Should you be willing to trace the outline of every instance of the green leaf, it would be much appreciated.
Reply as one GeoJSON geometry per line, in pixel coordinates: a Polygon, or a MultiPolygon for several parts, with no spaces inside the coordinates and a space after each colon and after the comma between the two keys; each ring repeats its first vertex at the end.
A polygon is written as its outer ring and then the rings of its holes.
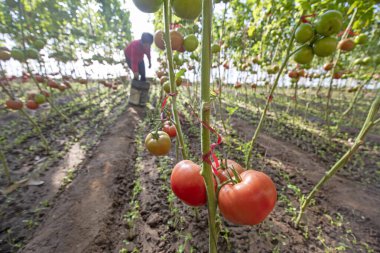
{"type": "Polygon", "coordinates": [[[355,1],[351,6],[348,11],[347,14],[351,14],[356,7],[360,4],[360,1],[355,1]]]}
{"type": "Polygon", "coordinates": [[[175,77],[177,78],[181,77],[185,74],[186,70],[187,69],[182,68],[181,70],[176,73],[175,77]]]}

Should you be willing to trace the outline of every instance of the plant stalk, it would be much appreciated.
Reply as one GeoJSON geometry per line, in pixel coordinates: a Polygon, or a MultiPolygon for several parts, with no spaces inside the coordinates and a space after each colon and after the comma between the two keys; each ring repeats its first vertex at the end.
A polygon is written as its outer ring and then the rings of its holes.
{"type": "Polygon", "coordinates": [[[359,148],[364,142],[364,138],[371,128],[379,122],[379,120],[375,120],[376,116],[379,111],[380,107],[380,94],[378,94],[372,104],[366,119],[364,123],[360,132],[356,138],[354,144],[331,168],[312,190],[308,195],[302,202],[300,208],[298,216],[295,223],[297,227],[303,215],[305,210],[310,203],[314,196],[325,183],[341,168],[346,165],[349,160],[356,152],[359,148]]]}
{"type": "MultiPolygon", "coordinates": [[[[210,124],[210,86],[211,60],[211,42],[212,20],[212,0],[203,0],[202,17],[202,45],[201,68],[201,120],[208,125],[210,124]]],[[[217,201],[215,194],[213,176],[210,164],[203,161],[203,164],[201,173],[205,181],[207,193],[208,220],[209,232],[209,253],[217,253],[217,241],[216,218],[217,201]]],[[[208,153],[210,149],[210,131],[201,124],[201,150],[202,154],[208,153]]]]}
{"type": "MultiPolygon", "coordinates": [[[[164,38],[167,56],[169,72],[170,92],[175,95],[177,92],[175,80],[175,76],[173,66],[173,62],[171,45],[170,34],[170,17],[169,0],[164,0],[164,25],[165,29],[164,34],[164,38]]],[[[178,113],[176,103],[177,95],[172,96],[172,104],[171,102],[172,112],[176,127],[179,142],[181,147],[181,151],[183,159],[187,159],[187,148],[185,144],[178,113]]]]}
{"type": "Polygon", "coordinates": [[[299,21],[298,24],[293,28],[292,35],[287,48],[286,55],[280,68],[279,72],[278,72],[274,83],[270,91],[270,93],[267,99],[266,104],[264,110],[261,115],[259,123],[256,129],[251,141],[249,145],[248,152],[246,155],[246,159],[245,164],[246,168],[249,168],[249,165],[252,154],[253,147],[260,131],[263,125],[266,114],[270,104],[271,100],[270,98],[272,97],[277,86],[282,73],[291,55],[291,48],[292,48],[295,36],[295,32],[300,23],[299,21]]]}

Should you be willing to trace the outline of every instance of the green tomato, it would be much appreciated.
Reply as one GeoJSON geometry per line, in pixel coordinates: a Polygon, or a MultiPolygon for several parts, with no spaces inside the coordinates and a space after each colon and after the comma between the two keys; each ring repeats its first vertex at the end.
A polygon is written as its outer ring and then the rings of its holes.
{"type": "Polygon", "coordinates": [[[219,53],[220,51],[220,46],[217,44],[213,44],[211,48],[212,53],[219,53]]]}
{"type": "Polygon", "coordinates": [[[362,34],[358,35],[355,39],[355,43],[358,44],[365,44],[367,42],[368,38],[369,37],[365,34],[362,34]]]}
{"type": "Polygon", "coordinates": [[[294,54],[294,61],[300,64],[308,64],[312,62],[314,55],[313,50],[310,46],[306,46],[302,48],[298,51],[298,52],[294,54]]]}
{"type": "Polygon", "coordinates": [[[8,50],[4,49],[0,49],[0,60],[6,61],[10,59],[11,57],[11,52],[8,50]]]}
{"type": "Polygon", "coordinates": [[[352,63],[355,65],[361,65],[362,63],[362,59],[357,59],[352,63]]]}
{"type": "Polygon", "coordinates": [[[186,51],[191,52],[195,51],[197,49],[198,45],[198,41],[197,37],[193,34],[189,34],[191,35],[186,36],[184,40],[184,44],[183,45],[186,51]]]}
{"type": "Polygon", "coordinates": [[[199,61],[199,58],[197,54],[193,53],[190,55],[190,57],[191,59],[197,61],[199,61]]]}
{"type": "Polygon", "coordinates": [[[316,41],[313,45],[313,49],[315,54],[320,57],[325,57],[329,56],[335,52],[337,47],[338,42],[336,38],[329,37],[325,37],[316,41]]]}
{"type": "Polygon", "coordinates": [[[372,62],[372,58],[368,56],[364,58],[363,57],[362,62],[365,66],[366,65],[370,64],[372,62]]]}
{"type": "Polygon", "coordinates": [[[376,55],[375,57],[375,61],[378,66],[380,63],[380,55],[376,55]]]}
{"type": "Polygon", "coordinates": [[[21,61],[25,61],[25,56],[24,52],[20,49],[16,48],[14,48],[11,50],[11,54],[12,58],[14,58],[16,60],[21,61]]]}
{"type": "Polygon", "coordinates": [[[174,14],[180,18],[184,19],[193,20],[197,18],[201,13],[202,7],[202,0],[171,0],[171,4],[174,14]]]}
{"type": "Polygon", "coordinates": [[[317,33],[318,33],[324,36],[329,36],[333,34],[337,34],[341,30],[343,23],[343,16],[341,12],[334,10],[329,10],[319,17],[319,18],[315,25],[317,33]]]}
{"type": "Polygon", "coordinates": [[[44,41],[43,41],[39,39],[35,40],[33,43],[33,47],[39,50],[41,50],[45,45],[44,41]]]}
{"type": "Polygon", "coordinates": [[[38,104],[42,104],[46,102],[46,97],[42,94],[36,94],[34,98],[34,101],[38,104]]]}
{"type": "Polygon", "coordinates": [[[165,92],[169,94],[170,92],[170,85],[169,81],[167,81],[163,84],[163,88],[165,92]]]}
{"type": "Polygon", "coordinates": [[[152,13],[157,12],[160,8],[163,2],[163,0],[133,0],[134,3],[139,10],[146,13],[152,13]]]}
{"type": "Polygon", "coordinates": [[[303,44],[309,41],[314,37],[314,33],[312,25],[307,23],[302,23],[297,29],[295,35],[295,39],[297,43],[303,44]]]}
{"type": "Polygon", "coordinates": [[[39,53],[37,49],[30,47],[25,50],[25,55],[27,59],[38,59],[39,57],[39,53]]]}

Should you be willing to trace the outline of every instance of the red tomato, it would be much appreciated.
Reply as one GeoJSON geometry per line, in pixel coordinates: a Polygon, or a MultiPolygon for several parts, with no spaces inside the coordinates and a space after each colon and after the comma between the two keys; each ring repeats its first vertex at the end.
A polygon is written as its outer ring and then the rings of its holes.
{"type": "Polygon", "coordinates": [[[272,180],[264,173],[252,170],[248,170],[240,174],[242,181],[236,184],[232,184],[232,183],[224,185],[219,192],[218,201],[219,208],[223,216],[229,221],[235,224],[244,225],[253,225],[258,224],[266,218],[274,208],[277,198],[277,194],[275,186],[272,180]]]}
{"type": "Polygon", "coordinates": [[[173,125],[170,121],[166,121],[164,124],[162,131],[163,130],[165,132],[172,138],[176,137],[177,134],[175,125],[173,125]]]}
{"type": "Polygon", "coordinates": [[[177,197],[186,204],[190,206],[201,206],[206,204],[207,198],[207,194],[205,185],[204,180],[200,173],[201,167],[189,160],[183,160],[175,165],[171,175],[171,186],[172,190],[177,197]]]}
{"type": "MultiPolygon", "coordinates": [[[[232,160],[227,159],[227,166],[228,168],[224,168],[226,167],[226,165],[219,164],[221,165],[220,166],[218,169],[218,175],[217,175],[221,183],[222,183],[227,180],[231,177],[232,179],[234,176],[234,172],[233,174],[232,168],[235,169],[238,174],[240,174],[246,170],[239,164],[232,160]]],[[[218,162],[221,163],[221,161],[218,162]]]]}
{"type": "Polygon", "coordinates": [[[23,102],[19,100],[16,100],[10,99],[6,101],[6,107],[9,109],[15,110],[19,110],[23,108],[23,102]]]}
{"type": "Polygon", "coordinates": [[[28,100],[26,104],[26,107],[31,110],[35,110],[39,108],[39,104],[33,100],[28,100]]]}
{"type": "Polygon", "coordinates": [[[289,71],[288,76],[291,78],[298,78],[299,76],[298,77],[298,72],[294,70],[290,70],[292,71],[289,71]]]}

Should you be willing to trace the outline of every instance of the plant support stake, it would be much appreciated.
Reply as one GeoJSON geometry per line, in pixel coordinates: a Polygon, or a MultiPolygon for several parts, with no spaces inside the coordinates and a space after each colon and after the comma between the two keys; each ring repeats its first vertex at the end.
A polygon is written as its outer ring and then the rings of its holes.
{"type": "MultiPolygon", "coordinates": [[[[172,94],[176,94],[175,76],[173,68],[173,62],[171,45],[170,34],[170,26],[169,28],[170,21],[170,17],[169,0],[164,0],[164,24],[165,26],[164,39],[166,50],[168,63],[169,73],[170,91],[172,94]]],[[[178,139],[181,147],[182,156],[185,161],[187,158],[187,148],[185,145],[183,135],[176,105],[176,95],[172,96],[172,103],[171,103],[173,115],[178,135],[178,139]]]]}
{"type": "MultiPolygon", "coordinates": [[[[211,42],[212,20],[212,0],[203,0],[202,17],[202,45],[201,68],[201,119],[206,125],[210,125],[210,83],[211,61],[211,42]]],[[[213,177],[210,164],[203,161],[203,164],[201,173],[205,181],[207,193],[207,197],[209,236],[209,253],[217,253],[217,242],[216,219],[216,205],[217,205],[214,187],[213,177]]],[[[208,153],[210,149],[210,130],[201,124],[201,150],[202,154],[208,153]]]]}

